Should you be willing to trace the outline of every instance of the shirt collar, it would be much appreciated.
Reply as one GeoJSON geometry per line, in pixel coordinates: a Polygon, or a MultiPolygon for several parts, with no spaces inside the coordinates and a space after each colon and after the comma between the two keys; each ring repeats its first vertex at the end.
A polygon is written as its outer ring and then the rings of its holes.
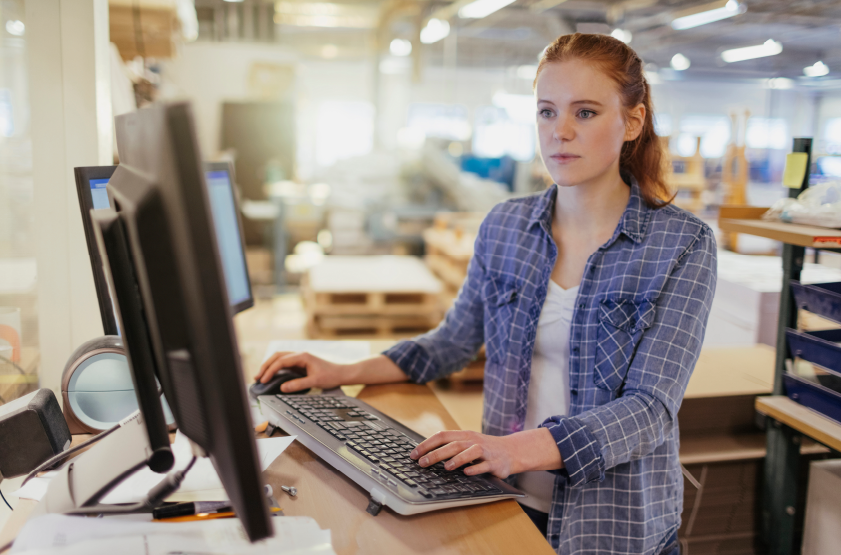
{"type": "MultiPolygon", "coordinates": [[[[614,240],[620,232],[636,243],[641,242],[644,237],[651,210],[647,205],[641,195],[637,180],[632,175],[623,175],[631,190],[629,200],[625,210],[620,220],[613,238],[614,240]]],[[[557,197],[558,186],[554,184],[540,195],[531,212],[530,225],[539,224],[551,235],[551,226],[555,202],[557,197]]]]}

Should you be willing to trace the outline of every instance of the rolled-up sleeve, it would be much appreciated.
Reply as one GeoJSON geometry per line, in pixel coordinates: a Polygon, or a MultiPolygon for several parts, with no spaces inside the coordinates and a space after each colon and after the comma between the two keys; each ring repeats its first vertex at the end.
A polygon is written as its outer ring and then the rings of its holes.
{"type": "Polygon", "coordinates": [[[452,307],[447,313],[442,323],[433,330],[410,340],[402,341],[383,353],[403,370],[414,383],[422,383],[441,378],[459,370],[474,359],[484,341],[484,309],[481,292],[486,272],[484,261],[485,227],[483,222],[474,245],[474,254],[468,266],[467,276],[452,307]]]}
{"type": "Polygon", "coordinates": [[[568,484],[573,487],[604,479],[606,470],[637,457],[648,455],[661,445],[672,429],[686,388],[700,352],[716,284],[716,245],[711,231],[704,226],[693,244],[680,257],[656,302],[656,315],[651,326],[643,333],[628,372],[620,398],[574,416],[552,416],[540,425],[550,431],[557,445],[565,467],[560,473],[568,476],[568,484]]]}

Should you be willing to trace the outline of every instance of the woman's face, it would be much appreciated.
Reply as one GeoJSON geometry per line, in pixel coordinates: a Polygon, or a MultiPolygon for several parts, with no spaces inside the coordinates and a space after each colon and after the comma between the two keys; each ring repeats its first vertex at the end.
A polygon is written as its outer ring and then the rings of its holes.
{"type": "Polygon", "coordinates": [[[618,176],[619,159],[623,142],[638,137],[646,111],[642,105],[636,106],[626,117],[615,83],[601,71],[584,61],[574,59],[569,61],[550,63],[545,65],[538,77],[535,89],[537,104],[537,125],[541,155],[548,172],[556,184],[567,187],[597,181],[613,172],[618,176]]]}

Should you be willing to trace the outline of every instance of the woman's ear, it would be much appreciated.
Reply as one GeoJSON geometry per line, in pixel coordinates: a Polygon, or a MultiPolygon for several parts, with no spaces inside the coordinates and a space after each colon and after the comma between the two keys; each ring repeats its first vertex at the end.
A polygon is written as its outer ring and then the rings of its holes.
{"type": "Polygon", "coordinates": [[[646,116],[646,107],[641,103],[629,110],[626,117],[626,128],[624,140],[627,142],[635,140],[640,134],[643,128],[646,116]]]}

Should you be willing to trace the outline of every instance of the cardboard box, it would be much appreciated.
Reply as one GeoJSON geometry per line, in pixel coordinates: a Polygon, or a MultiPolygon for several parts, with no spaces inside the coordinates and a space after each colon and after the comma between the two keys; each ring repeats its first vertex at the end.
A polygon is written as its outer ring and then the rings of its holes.
{"type": "Polygon", "coordinates": [[[837,553],[841,548],[841,483],[841,460],[826,460],[812,463],[810,471],[802,548],[802,555],[822,555],[830,553],[837,553]]]}

